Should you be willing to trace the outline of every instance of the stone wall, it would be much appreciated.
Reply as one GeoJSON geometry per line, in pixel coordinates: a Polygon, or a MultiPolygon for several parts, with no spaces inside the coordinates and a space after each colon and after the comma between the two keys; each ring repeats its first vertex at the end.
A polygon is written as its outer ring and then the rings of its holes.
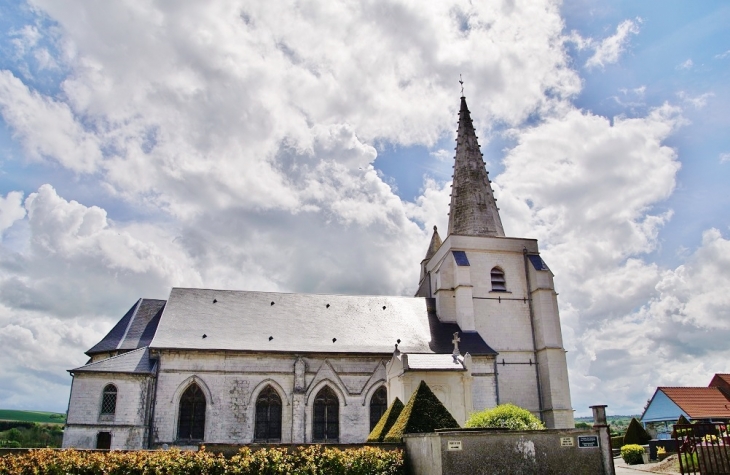
{"type": "Polygon", "coordinates": [[[339,442],[344,443],[363,443],[370,431],[369,422],[370,399],[375,390],[385,383],[385,356],[360,357],[341,355],[299,357],[295,355],[265,355],[222,352],[166,351],[161,354],[153,427],[153,445],[176,444],[177,421],[180,397],[185,389],[195,381],[206,395],[205,443],[236,444],[248,444],[253,442],[255,418],[255,405],[258,394],[269,385],[277,391],[282,401],[282,443],[306,443],[312,441],[312,410],[314,398],[324,386],[329,386],[339,398],[339,442]],[[301,388],[295,388],[295,364],[299,360],[305,364],[301,388]]]}
{"type": "Polygon", "coordinates": [[[605,466],[604,451],[608,451],[610,461],[610,448],[601,442],[600,430],[557,429],[553,430],[533,431],[471,430],[443,431],[426,434],[411,434],[404,436],[407,460],[412,473],[423,475],[484,475],[498,473],[513,473],[543,475],[555,475],[614,474],[614,468],[605,466]],[[596,442],[598,446],[580,448],[579,437],[589,437],[584,442],[596,442]]]}
{"type": "Polygon", "coordinates": [[[77,373],[73,379],[66,425],[64,432],[63,447],[88,448],[96,448],[96,437],[99,432],[112,432],[112,449],[140,449],[146,446],[148,400],[150,388],[150,376],[144,375],[77,373]],[[109,384],[114,384],[117,389],[116,410],[114,416],[100,415],[103,389],[109,384]]]}

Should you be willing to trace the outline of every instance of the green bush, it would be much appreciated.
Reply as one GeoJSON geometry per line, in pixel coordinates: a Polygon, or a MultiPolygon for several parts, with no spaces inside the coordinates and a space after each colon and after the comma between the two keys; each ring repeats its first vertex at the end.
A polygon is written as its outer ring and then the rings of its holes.
{"type": "Polygon", "coordinates": [[[367,442],[372,443],[382,442],[386,435],[398,418],[404,407],[403,403],[396,397],[371,432],[367,438],[367,442]]]}
{"type": "Polygon", "coordinates": [[[637,444],[628,444],[621,447],[621,456],[626,463],[630,465],[639,464],[643,464],[643,458],[644,450],[642,446],[637,444]]]}
{"type": "Polygon", "coordinates": [[[487,409],[472,414],[466,422],[464,427],[475,428],[501,428],[513,430],[545,430],[545,425],[529,411],[512,404],[502,404],[491,409],[487,409]]]}
{"type": "Polygon", "coordinates": [[[611,444],[612,448],[619,448],[623,446],[624,444],[624,437],[625,436],[621,435],[619,436],[615,436],[611,437],[611,444]]]}
{"type": "Polygon", "coordinates": [[[651,436],[647,433],[641,424],[636,418],[632,418],[630,423],[624,436],[624,444],[633,445],[631,444],[645,445],[651,440],[651,436]]]}
{"type": "Polygon", "coordinates": [[[384,438],[383,442],[401,442],[403,434],[412,433],[427,433],[435,431],[436,429],[459,428],[458,424],[450,413],[433,393],[424,381],[421,381],[418,388],[413,394],[397,419],[384,438]]]}

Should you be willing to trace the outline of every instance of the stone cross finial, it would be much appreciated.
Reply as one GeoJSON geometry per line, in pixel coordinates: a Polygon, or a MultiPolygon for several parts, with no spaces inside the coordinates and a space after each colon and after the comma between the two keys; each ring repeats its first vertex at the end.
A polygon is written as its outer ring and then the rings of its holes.
{"type": "Polygon", "coordinates": [[[464,97],[464,90],[463,86],[464,82],[462,79],[462,75],[460,73],[460,78],[459,82],[461,86],[461,97],[464,97]]]}
{"type": "Polygon", "coordinates": [[[453,333],[454,339],[453,338],[452,342],[454,345],[453,355],[456,356],[460,355],[460,351],[458,345],[460,341],[460,339],[458,335],[458,332],[453,333]]]}

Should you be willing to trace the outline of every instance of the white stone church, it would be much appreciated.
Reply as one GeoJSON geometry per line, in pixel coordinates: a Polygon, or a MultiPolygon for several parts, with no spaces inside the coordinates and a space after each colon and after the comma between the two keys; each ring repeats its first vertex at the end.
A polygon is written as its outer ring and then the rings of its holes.
{"type": "Polygon", "coordinates": [[[461,424],[475,411],[509,402],[531,410],[551,428],[574,428],[565,352],[552,273],[540,256],[536,240],[506,237],[467,105],[461,97],[448,233],[443,242],[435,229],[421,269],[420,285],[415,297],[319,295],[173,288],[167,300],[139,299],[106,336],[85,353],[91,358],[86,365],[69,371],[73,377],[63,447],[137,449],[173,445],[273,443],[362,443],[394,397],[406,402],[423,379],[461,424]]]}

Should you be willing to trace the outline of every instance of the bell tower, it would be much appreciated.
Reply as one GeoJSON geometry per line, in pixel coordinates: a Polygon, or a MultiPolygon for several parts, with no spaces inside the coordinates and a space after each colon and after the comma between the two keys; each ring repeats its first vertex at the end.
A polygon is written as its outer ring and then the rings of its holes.
{"type": "MultiPolygon", "coordinates": [[[[421,262],[421,276],[417,296],[433,299],[439,320],[457,324],[462,332],[477,332],[497,353],[497,403],[512,403],[531,411],[540,417],[549,428],[574,428],[568,380],[567,365],[563,344],[553,274],[539,255],[536,239],[506,237],[466,100],[461,94],[449,218],[448,233],[443,243],[435,227],[425,259],[421,262]]],[[[476,403],[481,397],[474,393],[475,410],[481,409],[476,403]]]]}

